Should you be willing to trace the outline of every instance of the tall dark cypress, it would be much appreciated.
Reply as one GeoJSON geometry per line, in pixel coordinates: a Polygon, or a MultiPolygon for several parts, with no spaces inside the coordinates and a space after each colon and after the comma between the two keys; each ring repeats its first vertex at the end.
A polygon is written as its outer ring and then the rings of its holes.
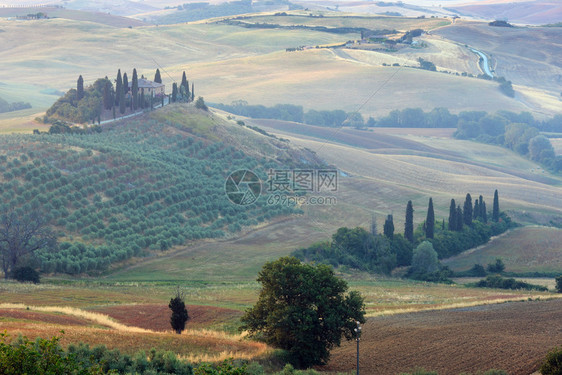
{"type": "Polygon", "coordinates": [[[174,82],[172,88],[172,96],[171,100],[174,104],[177,100],[178,90],[177,83],[174,82]]]}
{"type": "Polygon", "coordinates": [[[484,214],[483,211],[483,206],[484,202],[483,197],[484,196],[480,195],[478,200],[479,202],[479,216],[482,222],[483,222],[483,218],[484,214]]]}
{"type": "Polygon", "coordinates": [[[84,84],[83,77],[80,75],[77,81],[77,100],[81,100],[84,96],[84,84]]]}
{"type": "Polygon", "coordinates": [[[123,90],[125,95],[125,97],[129,90],[128,81],[127,73],[125,72],[123,75],[123,90]]]}
{"type": "Polygon", "coordinates": [[[193,103],[194,99],[194,85],[192,82],[191,89],[191,100],[193,103]]]}
{"type": "Polygon", "coordinates": [[[162,81],[159,69],[157,67],[154,79],[154,82],[158,83],[162,83],[162,81]]]}
{"type": "Polygon", "coordinates": [[[121,74],[120,69],[118,69],[118,73],[116,79],[116,85],[115,89],[116,93],[115,98],[115,104],[116,106],[119,105],[121,109],[120,103],[121,97],[121,93],[123,90],[123,83],[121,74]]]}
{"type": "Polygon", "coordinates": [[[457,218],[456,216],[457,212],[456,207],[456,203],[454,199],[451,199],[449,214],[448,225],[448,229],[451,231],[455,231],[457,227],[457,218]]]}
{"type": "Polygon", "coordinates": [[[184,87],[185,89],[186,94],[189,90],[188,84],[185,71],[183,71],[182,78],[182,80],[180,84],[180,90],[181,92],[181,87],[184,87]]]}
{"type": "Polygon", "coordinates": [[[480,207],[482,215],[482,221],[483,223],[487,223],[487,214],[485,201],[484,203],[483,201],[480,207]]]}
{"type": "Polygon", "coordinates": [[[472,212],[473,210],[471,194],[467,193],[463,208],[464,217],[464,224],[468,225],[468,226],[472,225],[472,212]]]}
{"type": "Polygon", "coordinates": [[[137,108],[139,104],[138,91],[138,78],[136,69],[137,68],[133,69],[132,83],[131,88],[132,100],[132,104],[133,110],[137,108]]]}
{"type": "Polygon", "coordinates": [[[462,231],[463,227],[463,211],[459,204],[457,207],[457,211],[456,215],[457,219],[456,231],[462,231]]]}
{"type": "Polygon", "coordinates": [[[390,239],[393,239],[394,229],[393,219],[393,215],[391,214],[389,214],[386,219],[384,225],[384,230],[383,228],[384,234],[385,236],[390,239]]]}
{"type": "Polygon", "coordinates": [[[426,231],[425,233],[427,238],[431,239],[434,238],[434,230],[435,220],[433,204],[432,198],[430,198],[429,201],[427,216],[426,221],[426,231]]]}
{"type": "Polygon", "coordinates": [[[475,220],[479,219],[480,208],[479,205],[479,200],[477,199],[475,199],[473,213],[473,219],[475,220]]]}
{"type": "Polygon", "coordinates": [[[119,110],[120,114],[124,114],[125,112],[126,103],[125,102],[125,91],[122,86],[122,88],[118,91],[117,96],[119,96],[119,110]]]}
{"type": "Polygon", "coordinates": [[[412,202],[410,199],[407,204],[406,212],[405,216],[404,237],[409,241],[413,243],[414,239],[414,232],[413,215],[414,211],[412,202]]]}
{"type": "Polygon", "coordinates": [[[112,95],[112,89],[110,80],[106,77],[104,81],[103,96],[104,109],[108,110],[113,106],[114,99],[112,95]]]}
{"type": "Polygon", "coordinates": [[[499,196],[497,188],[494,193],[493,206],[492,219],[494,222],[498,222],[499,220],[500,213],[499,204],[499,196]]]}

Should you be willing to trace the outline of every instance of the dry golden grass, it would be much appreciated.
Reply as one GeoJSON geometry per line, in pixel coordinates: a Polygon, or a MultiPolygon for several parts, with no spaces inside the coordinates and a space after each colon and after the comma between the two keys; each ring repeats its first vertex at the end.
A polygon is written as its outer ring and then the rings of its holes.
{"type": "Polygon", "coordinates": [[[24,321],[2,321],[0,328],[7,330],[11,334],[23,334],[31,338],[58,334],[60,330],[64,330],[63,344],[74,343],[82,341],[92,345],[103,344],[111,348],[117,348],[128,353],[153,348],[171,350],[179,354],[183,358],[193,362],[220,361],[227,358],[250,359],[262,355],[270,350],[265,344],[245,340],[245,334],[233,335],[221,332],[204,329],[193,330],[189,329],[178,335],[171,331],[167,332],[159,332],[126,325],[117,322],[106,315],[64,306],[29,306],[22,304],[5,304],[0,304],[0,309],[14,309],[63,314],[86,319],[92,322],[93,326],[62,325],[24,321]]]}

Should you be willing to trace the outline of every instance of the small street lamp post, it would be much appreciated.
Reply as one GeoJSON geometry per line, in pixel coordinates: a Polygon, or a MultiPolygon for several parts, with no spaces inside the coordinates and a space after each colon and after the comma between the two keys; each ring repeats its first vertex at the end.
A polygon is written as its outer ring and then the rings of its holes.
{"type": "Polygon", "coordinates": [[[356,333],[357,351],[357,358],[356,375],[359,375],[359,345],[361,333],[361,328],[360,323],[361,322],[357,321],[357,328],[354,329],[355,333],[356,333]]]}

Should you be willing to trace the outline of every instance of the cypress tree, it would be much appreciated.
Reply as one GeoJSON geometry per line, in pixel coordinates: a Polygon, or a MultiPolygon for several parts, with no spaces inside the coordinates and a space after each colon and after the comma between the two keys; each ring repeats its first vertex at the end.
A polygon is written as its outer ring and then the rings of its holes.
{"type": "Polygon", "coordinates": [[[426,233],[426,238],[431,239],[435,238],[434,237],[434,230],[435,220],[433,204],[432,198],[429,198],[429,202],[427,215],[426,222],[426,228],[425,235],[426,233]]]}
{"type": "Polygon", "coordinates": [[[393,239],[394,229],[393,219],[393,215],[391,214],[389,214],[386,219],[384,225],[384,234],[387,238],[392,239],[393,239]]]}
{"type": "Polygon", "coordinates": [[[120,114],[124,114],[125,112],[125,104],[126,106],[125,99],[125,91],[123,86],[118,92],[119,100],[119,110],[120,114]]]}
{"type": "Polygon", "coordinates": [[[463,211],[459,204],[457,207],[456,219],[457,217],[456,231],[462,231],[463,227],[463,211]]]}
{"type": "Polygon", "coordinates": [[[83,77],[80,75],[77,81],[77,99],[78,101],[82,99],[84,96],[84,86],[83,77]]]}
{"type": "Polygon", "coordinates": [[[464,224],[468,225],[468,226],[472,225],[472,211],[473,209],[471,195],[467,193],[463,208],[464,218],[464,224]]]}
{"type": "Polygon", "coordinates": [[[412,202],[410,199],[407,204],[405,222],[404,233],[404,237],[413,244],[414,238],[414,232],[413,215],[414,211],[412,202]]]}
{"type": "Polygon", "coordinates": [[[484,215],[483,209],[483,206],[484,202],[483,197],[484,196],[480,195],[478,200],[479,202],[479,215],[478,215],[482,220],[484,215]]]}
{"type": "Polygon", "coordinates": [[[194,85],[192,82],[191,91],[191,100],[193,103],[194,99],[194,85]]]}
{"type": "Polygon", "coordinates": [[[126,72],[123,75],[123,91],[125,95],[125,97],[129,90],[128,83],[128,78],[126,72]]]}
{"type": "Polygon", "coordinates": [[[162,83],[162,81],[159,69],[157,67],[154,79],[154,82],[158,83],[162,83]]]}
{"type": "Polygon", "coordinates": [[[377,230],[376,215],[373,213],[371,217],[371,223],[370,230],[372,235],[375,236],[377,235],[377,230]]]}
{"type": "Polygon", "coordinates": [[[181,334],[181,332],[185,329],[185,325],[189,317],[183,298],[183,294],[179,291],[179,287],[176,296],[170,300],[169,307],[172,311],[170,322],[172,327],[177,334],[181,334]]]}
{"type": "Polygon", "coordinates": [[[475,220],[479,219],[480,214],[479,201],[478,199],[475,199],[473,213],[473,219],[475,220]]]}
{"type": "Polygon", "coordinates": [[[483,223],[487,223],[487,215],[486,206],[485,202],[482,202],[481,206],[480,204],[480,208],[482,215],[482,221],[483,223]]]}
{"type": "Polygon", "coordinates": [[[499,208],[499,196],[497,188],[494,193],[493,206],[492,219],[494,222],[498,222],[499,220],[500,211],[499,208]]]}
{"type": "Polygon", "coordinates": [[[174,82],[172,88],[172,96],[171,100],[174,104],[177,100],[178,88],[177,83],[174,82]]]}
{"type": "Polygon", "coordinates": [[[185,92],[188,92],[189,90],[188,84],[185,71],[183,71],[181,84],[180,85],[180,91],[182,86],[183,87],[185,88],[185,92]]]}
{"type": "Polygon", "coordinates": [[[111,83],[107,77],[105,79],[103,93],[103,99],[104,107],[106,110],[110,110],[113,105],[114,100],[112,94],[112,90],[111,83]]]}
{"type": "Polygon", "coordinates": [[[448,230],[453,231],[457,230],[457,218],[456,216],[457,212],[456,207],[456,203],[454,199],[451,199],[449,214],[448,225],[448,230]]]}
{"type": "Polygon", "coordinates": [[[132,101],[132,105],[133,109],[137,109],[138,105],[139,105],[138,90],[138,78],[136,69],[137,68],[133,69],[132,83],[131,87],[132,101]]]}
{"type": "Polygon", "coordinates": [[[115,103],[116,107],[118,104],[120,107],[121,93],[123,90],[123,83],[121,74],[120,69],[118,69],[118,73],[116,79],[116,85],[115,89],[116,93],[115,98],[115,103]]]}

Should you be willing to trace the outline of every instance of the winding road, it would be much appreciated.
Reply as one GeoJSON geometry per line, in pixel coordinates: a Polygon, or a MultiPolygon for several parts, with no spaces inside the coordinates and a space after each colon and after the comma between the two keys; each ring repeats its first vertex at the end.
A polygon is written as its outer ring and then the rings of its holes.
{"type": "Polygon", "coordinates": [[[484,73],[492,78],[494,77],[494,76],[489,67],[489,62],[487,56],[483,53],[473,48],[470,48],[472,52],[473,52],[480,56],[481,58],[480,62],[479,64],[484,71],[484,73]]]}

